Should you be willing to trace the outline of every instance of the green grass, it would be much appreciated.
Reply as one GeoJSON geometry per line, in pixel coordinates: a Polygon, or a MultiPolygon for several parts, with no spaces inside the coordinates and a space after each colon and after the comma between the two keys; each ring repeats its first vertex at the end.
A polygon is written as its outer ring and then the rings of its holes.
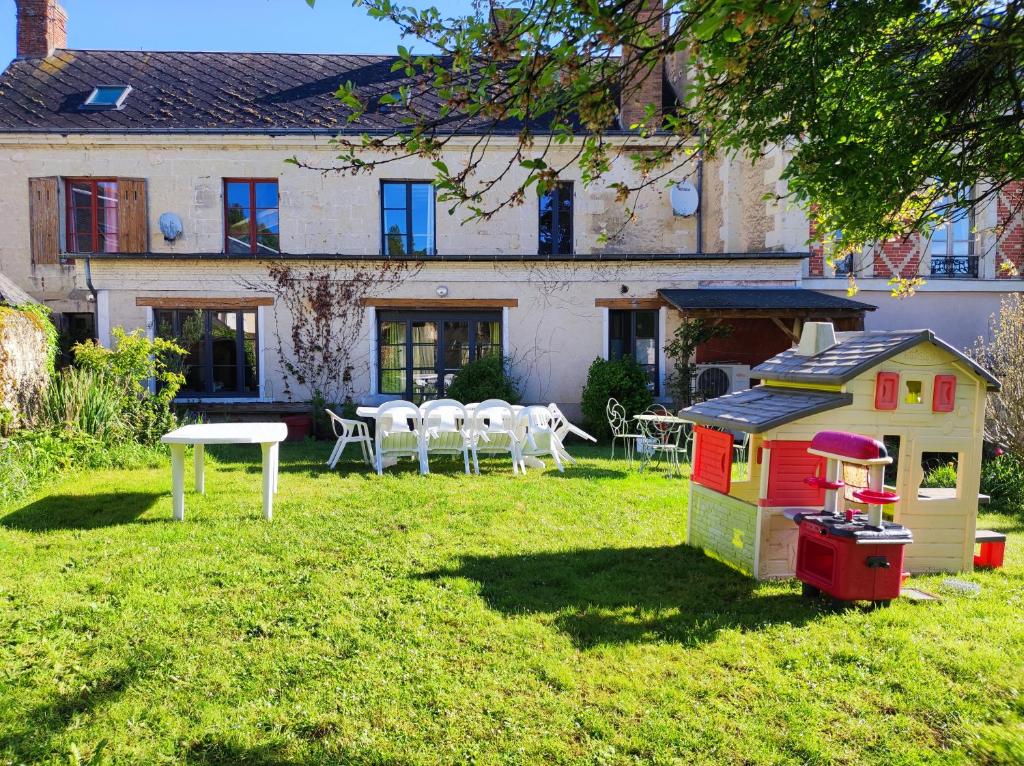
{"type": "MultiPolygon", "coordinates": [[[[656,474],[634,475],[602,450],[572,449],[586,458],[566,472],[512,477],[508,462],[486,461],[484,477],[462,477],[454,460],[426,479],[404,467],[380,479],[346,461],[333,473],[322,468],[330,445],[285,445],[275,520],[261,520],[258,450],[211,449],[205,497],[187,494],[185,524],[170,521],[169,469],[99,470],[72,477],[0,513],[0,764],[86,762],[105,741],[96,763],[382,764],[519,763],[636,764],[947,764],[1024,763],[1024,554],[1020,528],[1009,517],[987,517],[984,525],[1012,532],[1006,568],[964,577],[981,585],[980,596],[947,593],[942,603],[839,610],[801,599],[794,581],[757,584],[682,544],[688,482],[656,474]]],[[[921,588],[940,591],[939,577],[915,578],[921,588]]]]}

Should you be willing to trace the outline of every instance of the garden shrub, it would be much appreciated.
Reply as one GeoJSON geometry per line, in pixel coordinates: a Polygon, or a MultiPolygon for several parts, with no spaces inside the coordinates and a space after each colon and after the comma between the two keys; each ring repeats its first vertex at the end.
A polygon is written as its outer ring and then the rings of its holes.
{"type": "Polygon", "coordinates": [[[131,437],[143,443],[153,443],[162,435],[176,426],[177,422],[172,406],[173,400],[184,381],[184,377],[172,367],[187,352],[172,341],[161,338],[150,340],[139,329],[127,334],[122,328],[113,328],[114,348],[107,348],[91,341],[74,345],[75,362],[78,367],[100,375],[106,380],[119,384],[122,392],[122,420],[131,437]],[[150,390],[150,381],[155,381],[155,390],[150,390]]]}
{"type": "Polygon", "coordinates": [[[499,356],[491,355],[469,362],[458,371],[447,390],[447,397],[464,403],[481,402],[487,399],[500,399],[513,404],[518,403],[521,397],[516,381],[507,374],[508,360],[499,356]]]}
{"type": "Polygon", "coordinates": [[[927,472],[922,481],[921,486],[927,488],[955,488],[957,483],[957,469],[955,463],[948,463],[936,466],[927,472]]]}
{"type": "Polygon", "coordinates": [[[647,409],[653,402],[645,370],[631,358],[626,357],[616,360],[595,359],[589,369],[586,383],[582,392],[581,405],[585,428],[598,439],[609,439],[611,434],[606,415],[606,409],[609,398],[615,398],[625,409],[628,418],[647,409]]]}
{"type": "Polygon", "coordinates": [[[1024,460],[1012,453],[1004,453],[982,461],[980,492],[991,497],[990,505],[985,510],[1011,514],[1024,515],[1024,460]]]}

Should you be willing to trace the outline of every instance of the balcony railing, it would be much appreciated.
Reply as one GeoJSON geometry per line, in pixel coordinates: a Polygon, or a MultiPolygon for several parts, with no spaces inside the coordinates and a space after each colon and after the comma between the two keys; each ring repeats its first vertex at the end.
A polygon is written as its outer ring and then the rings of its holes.
{"type": "Polygon", "coordinates": [[[937,278],[977,278],[979,274],[979,256],[932,256],[931,261],[931,276],[937,278]]]}

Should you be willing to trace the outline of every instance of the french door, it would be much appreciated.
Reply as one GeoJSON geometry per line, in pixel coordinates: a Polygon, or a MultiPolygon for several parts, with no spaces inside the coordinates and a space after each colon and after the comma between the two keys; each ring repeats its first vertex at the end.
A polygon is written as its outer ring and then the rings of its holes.
{"type": "Polygon", "coordinates": [[[501,355],[501,316],[499,312],[445,312],[408,311],[404,312],[380,312],[378,323],[378,389],[381,394],[397,395],[416,403],[444,396],[456,373],[468,362],[492,354],[501,355]]]}

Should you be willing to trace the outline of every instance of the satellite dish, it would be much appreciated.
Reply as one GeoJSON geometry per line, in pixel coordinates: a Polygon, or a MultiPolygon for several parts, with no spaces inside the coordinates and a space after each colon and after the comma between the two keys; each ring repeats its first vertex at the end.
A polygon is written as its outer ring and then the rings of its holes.
{"type": "Polygon", "coordinates": [[[687,217],[693,215],[697,210],[699,203],[698,194],[693,184],[689,180],[684,180],[672,186],[670,192],[670,200],[674,215],[687,217]]]}
{"type": "Polygon", "coordinates": [[[182,234],[183,228],[180,217],[176,213],[166,212],[159,217],[159,227],[166,241],[174,241],[182,234]]]}

